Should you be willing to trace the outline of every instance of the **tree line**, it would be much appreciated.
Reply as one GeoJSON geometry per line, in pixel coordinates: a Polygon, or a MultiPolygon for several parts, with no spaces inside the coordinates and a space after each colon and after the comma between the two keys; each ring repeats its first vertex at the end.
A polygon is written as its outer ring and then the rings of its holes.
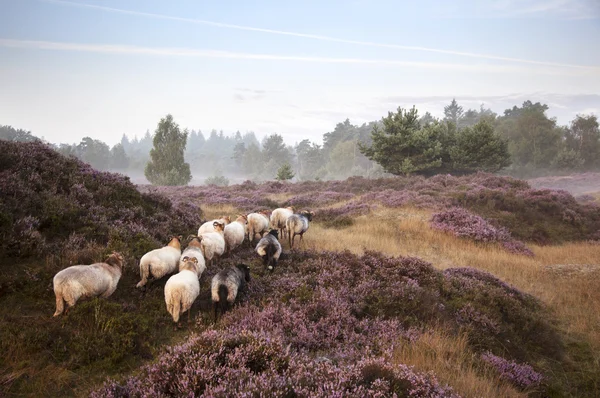
{"type": "MultiPolygon", "coordinates": [[[[254,132],[227,134],[213,129],[206,137],[200,130],[181,130],[169,116],[161,121],[154,135],[148,131],[140,138],[123,135],[121,142],[111,147],[100,140],[85,136],[80,143],[54,145],[59,152],[77,157],[101,170],[113,170],[133,174],[146,172],[157,135],[163,129],[175,128],[180,136],[181,163],[188,163],[191,175],[210,177],[209,182],[225,184],[228,177],[263,180],[293,176],[298,180],[341,179],[356,175],[376,178],[387,173],[432,175],[438,173],[466,174],[480,170],[510,174],[519,177],[530,177],[542,173],[600,170],[600,132],[596,115],[578,115],[566,126],[561,126],[546,114],[548,105],[526,101],[522,105],[507,109],[500,115],[484,107],[466,110],[454,99],[444,109],[442,118],[435,118],[428,112],[420,116],[416,108],[408,109],[399,108],[378,121],[356,125],[347,119],[337,124],[333,130],[324,134],[322,145],[306,139],[291,145],[285,143],[281,134],[271,134],[259,141],[254,132]]],[[[35,139],[31,132],[15,129],[9,126],[0,126],[0,138],[24,141],[35,139]]]]}

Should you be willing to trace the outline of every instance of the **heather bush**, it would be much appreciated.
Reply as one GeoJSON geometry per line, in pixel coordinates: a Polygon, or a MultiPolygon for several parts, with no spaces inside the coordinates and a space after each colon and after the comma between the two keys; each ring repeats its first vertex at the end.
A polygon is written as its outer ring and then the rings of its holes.
{"type": "Polygon", "coordinates": [[[451,233],[458,237],[470,239],[476,242],[487,243],[498,242],[504,248],[512,253],[533,256],[533,252],[521,242],[512,239],[510,232],[506,228],[500,227],[495,227],[481,217],[473,214],[462,208],[451,208],[450,210],[434,214],[431,220],[432,227],[442,231],[451,233]]]}
{"type": "MultiPolygon", "coordinates": [[[[420,374],[392,359],[398,340],[414,341],[424,328],[445,325],[451,330],[468,332],[471,349],[534,363],[546,354],[548,347],[560,347],[560,341],[549,324],[543,321],[547,313],[539,302],[487,273],[471,269],[459,269],[442,272],[420,259],[407,257],[391,258],[371,251],[359,257],[349,252],[306,252],[291,252],[277,273],[267,275],[261,267],[253,270],[253,280],[238,304],[215,325],[207,326],[203,320],[198,321],[201,333],[183,344],[171,348],[154,363],[144,367],[138,375],[106,383],[94,396],[163,396],[167,395],[228,396],[238,394],[280,396],[409,396],[452,396],[452,391],[438,384],[433,376],[420,374]]],[[[234,263],[248,261],[252,253],[236,252],[228,261],[234,263]]]]}
{"type": "Polygon", "coordinates": [[[534,387],[540,384],[543,379],[542,375],[534,370],[529,364],[519,364],[514,361],[510,361],[495,355],[489,352],[481,353],[481,359],[490,365],[497,371],[501,378],[506,380],[512,383],[516,386],[523,389],[534,387]]]}
{"type": "Polygon", "coordinates": [[[127,250],[129,256],[140,256],[146,248],[159,246],[172,233],[191,233],[200,223],[201,212],[199,207],[183,198],[173,201],[155,193],[140,193],[127,177],[119,174],[97,171],[81,161],[61,155],[41,142],[17,143],[0,141],[0,221],[0,257],[23,257],[62,251],[74,232],[83,239],[103,245],[108,244],[111,249],[127,250]]]}

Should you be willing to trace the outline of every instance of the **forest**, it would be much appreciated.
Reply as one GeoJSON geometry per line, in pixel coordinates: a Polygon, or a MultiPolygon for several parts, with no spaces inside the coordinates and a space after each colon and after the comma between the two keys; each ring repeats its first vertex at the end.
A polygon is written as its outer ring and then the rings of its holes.
{"type": "MultiPolygon", "coordinates": [[[[401,110],[377,121],[355,125],[348,118],[336,124],[333,130],[323,134],[322,144],[308,139],[293,143],[285,143],[282,135],[275,133],[260,139],[255,131],[229,133],[215,130],[205,133],[199,130],[184,128],[187,138],[184,156],[191,169],[193,186],[208,183],[223,185],[249,180],[259,182],[274,179],[282,165],[290,164],[295,181],[344,179],[351,176],[375,178],[397,174],[412,174],[431,175],[443,173],[462,174],[479,171],[495,172],[520,178],[528,178],[585,171],[594,171],[600,169],[600,131],[596,115],[577,115],[567,126],[559,125],[556,120],[547,115],[549,105],[528,101],[498,114],[482,105],[479,109],[464,109],[454,98],[443,110],[444,118],[437,118],[427,112],[420,116],[415,108],[401,110]],[[397,154],[400,160],[410,159],[410,167],[386,165],[373,153],[369,154],[368,147],[373,147],[374,129],[385,131],[386,118],[393,124],[393,114],[413,119],[392,146],[402,153],[397,154]],[[477,149],[486,146],[495,146],[478,155],[477,149]],[[488,165],[490,157],[497,158],[488,165]]],[[[74,156],[100,170],[120,172],[129,175],[135,183],[145,183],[144,170],[150,158],[154,134],[149,130],[140,137],[123,134],[120,143],[111,147],[99,138],[85,137],[78,143],[51,144],[62,154],[74,156]]],[[[37,139],[32,132],[9,126],[0,126],[0,138],[13,141],[28,141],[37,139]]]]}

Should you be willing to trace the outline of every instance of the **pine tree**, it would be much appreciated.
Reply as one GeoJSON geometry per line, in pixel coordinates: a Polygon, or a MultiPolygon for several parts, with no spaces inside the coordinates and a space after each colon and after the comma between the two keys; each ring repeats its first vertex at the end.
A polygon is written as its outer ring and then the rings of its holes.
{"type": "Polygon", "coordinates": [[[289,180],[293,178],[295,174],[293,172],[291,167],[289,163],[286,163],[281,166],[277,172],[276,179],[277,180],[282,181],[289,180]]]}
{"type": "Polygon", "coordinates": [[[173,121],[173,117],[169,114],[159,122],[153,140],[154,147],[150,152],[151,159],[146,166],[145,171],[146,178],[154,185],[187,185],[192,178],[189,164],[184,162],[184,153],[187,141],[188,131],[181,132],[179,126],[173,121]]]}

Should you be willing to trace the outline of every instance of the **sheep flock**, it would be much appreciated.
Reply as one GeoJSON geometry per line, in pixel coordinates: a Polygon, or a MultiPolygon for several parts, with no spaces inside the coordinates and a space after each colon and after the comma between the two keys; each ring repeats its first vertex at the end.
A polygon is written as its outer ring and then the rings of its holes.
{"type": "MultiPolygon", "coordinates": [[[[242,250],[244,241],[257,253],[268,271],[273,272],[283,251],[279,240],[288,241],[292,251],[295,236],[300,234],[300,245],[315,212],[303,210],[298,213],[291,207],[274,209],[272,212],[264,211],[236,215],[234,222],[228,214],[205,222],[199,227],[198,235],[190,235],[186,238],[187,247],[182,251],[183,235],[172,235],[165,246],[150,251],[141,257],[138,265],[141,279],[135,288],[145,289],[148,283],[170,275],[164,289],[166,307],[176,326],[180,327],[180,315],[188,311],[188,323],[190,319],[190,310],[201,290],[201,276],[208,267],[218,267],[221,258],[226,256],[234,250],[242,250]]],[[[124,256],[114,251],[104,262],[87,265],[74,265],[59,271],[54,278],[54,290],[56,298],[56,308],[55,317],[67,312],[82,297],[99,297],[106,298],[112,295],[116,289],[125,265],[124,256]]],[[[208,287],[211,292],[215,322],[219,309],[222,314],[232,306],[239,291],[245,288],[250,281],[250,267],[245,264],[238,264],[233,266],[225,267],[215,274],[208,287]]]]}

